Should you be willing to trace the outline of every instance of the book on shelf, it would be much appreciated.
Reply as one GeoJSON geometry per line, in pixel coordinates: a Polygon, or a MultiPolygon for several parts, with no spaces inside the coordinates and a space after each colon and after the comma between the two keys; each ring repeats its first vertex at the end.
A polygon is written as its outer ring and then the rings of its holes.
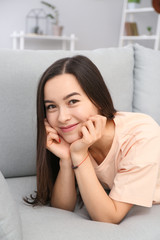
{"type": "Polygon", "coordinates": [[[125,32],[127,36],[138,36],[139,35],[138,30],[137,23],[135,22],[125,22],[125,32]]]}

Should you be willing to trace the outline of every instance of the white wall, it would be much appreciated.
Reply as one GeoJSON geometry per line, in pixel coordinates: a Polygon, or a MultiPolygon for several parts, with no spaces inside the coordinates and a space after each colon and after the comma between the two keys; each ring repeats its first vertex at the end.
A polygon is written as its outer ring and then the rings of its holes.
{"type": "MultiPolygon", "coordinates": [[[[69,35],[73,32],[78,37],[78,41],[76,45],[76,49],[93,49],[103,47],[118,46],[118,39],[119,35],[120,23],[123,0],[46,0],[56,6],[60,13],[60,22],[64,27],[64,34],[69,35]]],[[[19,31],[25,29],[25,18],[28,12],[33,8],[43,8],[47,12],[50,10],[40,3],[40,0],[0,0],[0,48],[11,48],[11,42],[10,35],[14,30],[19,31]]]]}
{"type": "MultiPolygon", "coordinates": [[[[45,0],[56,6],[60,13],[60,24],[64,26],[64,31],[62,32],[66,35],[73,33],[79,38],[76,45],[76,49],[93,49],[107,47],[114,47],[118,46],[121,17],[122,15],[123,0],[45,0]]],[[[18,31],[25,30],[25,18],[28,12],[33,8],[43,8],[48,14],[49,9],[42,5],[40,0],[0,0],[0,48],[11,48],[12,45],[10,35],[14,30],[18,31]]],[[[48,41],[46,48],[50,49],[52,44],[48,41]]],[[[149,0],[141,0],[143,4],[150,2],[149,0]]],[[[35,41],[34,43],[30,43],[30,47],[35,46],[35,41]]],[[[42,44],[43,42],[38,43],[42,44]]]]}

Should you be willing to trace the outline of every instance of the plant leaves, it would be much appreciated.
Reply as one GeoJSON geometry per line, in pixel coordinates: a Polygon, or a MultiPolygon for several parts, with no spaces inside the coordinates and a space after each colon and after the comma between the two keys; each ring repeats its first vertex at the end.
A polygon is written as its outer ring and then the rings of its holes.
{"type": "Polygon", "coordinates": [[[49,2],[41,1],[41,3],[53,9],[54,11],[55,7],[55,6],[48,3],[49,2]]]}

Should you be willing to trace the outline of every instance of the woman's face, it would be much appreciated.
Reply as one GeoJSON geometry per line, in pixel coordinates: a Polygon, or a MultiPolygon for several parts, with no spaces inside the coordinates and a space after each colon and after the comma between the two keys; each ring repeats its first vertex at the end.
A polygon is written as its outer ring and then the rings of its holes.
{"type": "Polygon", "coordinates": [[[44,89],[44,100],[46,111],[46,116],[49,123],[58,133],[66,142],[71,143],[75,141],[81,137],[81,132],[80,130],[83,122],[87,121],[89,117],[99,114],[99,112],[97,108],[89,99],[79,84],[75,76],[71,74],[63,74],[54,77],[46,82],[44,89]]]}

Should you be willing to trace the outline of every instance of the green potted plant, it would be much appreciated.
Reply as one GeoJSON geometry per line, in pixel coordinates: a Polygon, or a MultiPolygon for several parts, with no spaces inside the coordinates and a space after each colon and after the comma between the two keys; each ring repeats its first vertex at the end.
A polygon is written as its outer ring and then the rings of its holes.
{"type": "Polygon", "coordinates": [[[133,9],[139,7],[140,1],[141,0],[128,0],[128,9],[133,9]]]}
{"type": "Polygon", "coordinates": [[[57,36],[60,36],[62,34],[63,26],[59,26],[59,13],[55,6],[45,1],[41,1],[42,4],[50,8],[52,12],[53,13],[48,13],[47,16],[50,20],[51,18],[51,21],[53,25],[53,34],[57,36]]]}
{"type": "Polygon", "coordinates": [[[152,27],[151,26],[147,26],[147,29],[148,35],[152,35],[152,27]]]}

